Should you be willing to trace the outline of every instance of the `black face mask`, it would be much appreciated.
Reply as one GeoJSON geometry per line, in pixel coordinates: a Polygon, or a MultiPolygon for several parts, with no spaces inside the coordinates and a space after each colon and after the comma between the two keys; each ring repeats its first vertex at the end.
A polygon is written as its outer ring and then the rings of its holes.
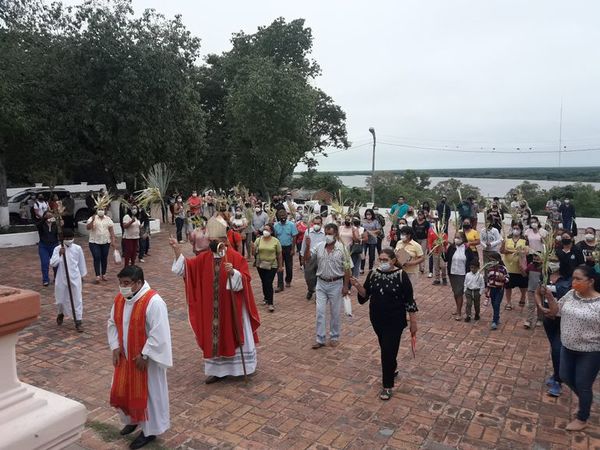
{"type": "Polygon", "coordinates": [[[350,226],[351,222],[348,220],[347,220],[344,222],[346,226],[350,226]]]}
{"type": "Polygon", "coordinates": [[[563,245],[567,245],[567,246],[571,244],[572,242],[572,240],[570,239],[562,239],[561,241],[563,245]]]}
{"type": "Polygon", "coordinates": [[[283,217],[278,220],[282,223],[284,223],[288,220],[284,217],[283,217]]]}
{"type": "Polygon", "coordinates": [[[360,225],[360,221],[357,220],[352,223],[356,226],[359,226],[360,225]]]}
{"type": "Polygon", "coordinates": [[[220,243],[220,241],[212,240],[209,242],[209,246],[210,250],[214,253],[217,253],[218,248],[220,243]]]}
{"type": "Polygon", "coordinates": [[[471,229],[471,225],[467,224],[464,224],[463,227],[463,229],[471,229]]]}

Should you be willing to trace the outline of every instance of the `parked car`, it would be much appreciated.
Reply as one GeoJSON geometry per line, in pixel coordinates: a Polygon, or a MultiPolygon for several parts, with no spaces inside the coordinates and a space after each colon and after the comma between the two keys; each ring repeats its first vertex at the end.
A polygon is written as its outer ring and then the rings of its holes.
{"type": "MultiPolygon", "coordinates": [[[[53,190],[46,188],[32,188],[26,189],[14,195],[8,199],[8,203],[10,218],[10,222],[12,225],[28,223],[32,222],[32,207],[35,200],[39,194],[43,195],[47,201],[51,199],[51,195],[56,194],[61,201],[69,194],[68,190],[58,188],[53,190]]],[[[85,198],[88,193],[70,193],[74,201],[74,214],[76,222],[87,220],[93,213],[86,205],[85,198]]]]}

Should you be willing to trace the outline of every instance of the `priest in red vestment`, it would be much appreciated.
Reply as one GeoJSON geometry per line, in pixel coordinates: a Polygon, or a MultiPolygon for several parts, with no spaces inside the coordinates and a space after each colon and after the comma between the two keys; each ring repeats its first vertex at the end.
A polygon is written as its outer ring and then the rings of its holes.
{"type": "Polygon", "coordinates": [[[189,321],[205,359],[205,373],[208,377],[205,383],[209,384],[220,380],[227,376],[239,376],[244,375],[241,352],[243,352],[247,375],[252,373],[256,370],[257,358],[255,345],[258,341],[257,331],[260,321],[251,286],[251,279],[247,260],[235,250],[228,246],[226,226],[216,218],[211,218],[207,224],[210,251],[203,252],[194,257],[185,258],[177,241],[174,237],[169,240],[176,256],[171,270],[184,278],[189,317],[189,321]],[[239,343],[236,337],[236,323],[239,334],[239,343]],[[234,310],[238,314],[234,318],[234,310]]]}

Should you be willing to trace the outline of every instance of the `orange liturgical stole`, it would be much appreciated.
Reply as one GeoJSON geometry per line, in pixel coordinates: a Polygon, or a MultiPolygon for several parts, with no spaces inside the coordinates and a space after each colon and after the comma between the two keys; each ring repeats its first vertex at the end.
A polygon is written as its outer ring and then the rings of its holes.
{"type": "MultiPolygon", "coordinates": [[[[134,303],[128,327],[127,359],[122,350],[119,361],[115,369],[111,391],[110,400],[111,406],[118,408],[131,418],[132,422],[142,422],[147,420],[148,386],[148,379],[147,370],[139,370],[135,364],[135,358],[140,355],[146,341],[146,312],[150,299],[156,294],[155,290],[150,290],[134,303]]],[[[114,300],[114,321],[117,328],[120,347],[123,350],[123,315],[125,298],[119,293],[114,300]]]]}

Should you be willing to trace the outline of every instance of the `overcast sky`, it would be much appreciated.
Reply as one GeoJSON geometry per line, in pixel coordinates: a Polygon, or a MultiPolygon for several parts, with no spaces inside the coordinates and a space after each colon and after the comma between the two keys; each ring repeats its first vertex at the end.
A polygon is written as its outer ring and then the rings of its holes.
{"type": "MultiPolygon", "coordinates": [[[[324,72],[315,82],[346,111],[349,136],[355,148],[319,159],[322,170],[365,170],[371,167],[370,126],[374,127],[378,136],[376,169],[523,166],[558,166],[558,153],[530,155],[481,153],[481,149],[500,151],[558,151],[561,98],[564,103],[562,137],[566,150],[600,148],[600,2],[593,0],[439,0],[389,1],[312,0],[292,1],[242,0],[208,1],[186,0],[133,0],[136,13],[151,7],[168,16],[180,14],[190,30],[202,39],[203,54],[229,50],[231,33],[241,30],[250,34],[282,15],[285,19],[305,18],[314,35],[314,56],[324,72]],[[389,144],[479,151],[474,154],[394,146],[389,144]]],[[[562,165],[600,165],[600,150],[562,154],[562,165]]]]}

